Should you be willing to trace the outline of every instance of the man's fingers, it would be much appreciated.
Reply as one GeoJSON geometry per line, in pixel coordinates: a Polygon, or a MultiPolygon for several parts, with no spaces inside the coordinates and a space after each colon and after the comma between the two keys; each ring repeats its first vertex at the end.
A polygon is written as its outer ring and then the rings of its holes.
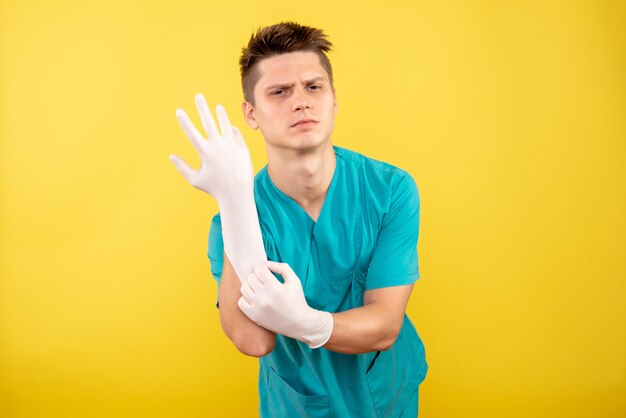
{"type": "Polygon", "coordinates": [[[238,299],[238,305],[243,312],[243,308],[244,310],[245,305],[250,305],[245,299],[243,296],[238,299]]]}
{"type": "Polygon", "coordinates": [[[251,316],[253,312],[252,307],[244,298],[245,297],[241,297],[238,301],[238,306],[239,308],[247,317],[256,322],[251,316]]]}
{"type": "MultiPolygon", "coordinates": [[[[278,263],[274,261],[266,261],[265,264],[269,270],[281,276],[286,284],[291,282],[294,278],[299,281],[298,277],[287,263],[278,263]]],[[[274,276],[272,275],[277,282],[279,280],[274,276]]]]}
{"type": "Polygon", "coordinates": [[[252,274],[246,282],[250,287],[254,293],[256,293],[260,291],[265,285],[264,280],[260,279],[257,274],[252,274]]]}
{"type": "Polygon", "coordinates": [[[178,170],[185,178],[189,183],[192,183],[192,180],[195,174],[195,170],[192,169],[186,162],[176,155],[172,153],[169,158],[178,170]]]}
{"type": "Polygon", "coordinates": [[[180,124],[187,136],[190,140],[195,148],[200,154],[202,151],[202,142],[204,139],[200,132],[196,128],[190,120],[185,111],[181,109],[176,109],[176,115],[178,120],[180,124]]]}
{"type": "Polygon", "coordinates": [[[203,95],[199,93],[195,97],[195,103],[203,125],[209,139],[215,139],[219,138],[219,134],[216,123],[203,95]]]}
{"type": "Polygon", "coordinates": [[[287,263],[282,263],[271,261],[266,261],[265,264],[269,270],[275,273],[282,275],[289,273],[293,273],[292,269],[290,267],[287,263]]]}
{"type": "Polygon", "coordinates": [[[219,123],[221,132],[223,137],[232,138],[232,127],[228,117],[224,108],[221,104],[218,104],[216,108],[216,113],[219,123]]]}
{"type": "Polygon", "coordinates": [[[273,281],[277,281],[277,280],[268,269],[264,264],[258,264],[253,267],[255,277],[258,281],[264,285],[270,284],[273,281]]]}
{"type": "Polygon", "coordinates": [[[245,147],[247,147],[242,135],[240,131],[237,127],[233,126],[232,128],[233,132],[233,137],[236,142],[241,145],[245,147]]]}
{"type": "Polygon", "coordinates": [[[249,284],[249,281],[247,281],[240,287],[240,291],[241,293],[243,298],[245,299],[246,303],[251,304],[254,299],[254,293],[249,284]]]}

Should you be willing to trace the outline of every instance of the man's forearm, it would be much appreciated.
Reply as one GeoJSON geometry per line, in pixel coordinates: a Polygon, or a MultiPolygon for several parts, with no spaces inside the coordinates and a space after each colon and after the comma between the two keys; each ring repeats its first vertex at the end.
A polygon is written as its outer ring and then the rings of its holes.
{"type": "Polygon", "coordinates": [[[342,312],[332,314],[334,323],[333,331],[329,340],[323,347],[329,350],[347,354],[356,354],[374,351],[382,351],[391,347],[395,341],[402,325],[402,318],[391,317],[386,307],[374,303],[342,312]]]}
{"type": "Polygon", "coordinates": [[[242,313],[237,304],[238,299],[241,297],[240,289],[241,283],[234,270],[227,256],[225,254],[224,259],[222,275],[218,295],[221,325],[224,332],[237,348],[242,353],[250,356],[261,357],[273,351],[275,343],[275,334],[263,328],[252,321],[242,313]]]}
{"type": "Polygon", "coordinates": [[[253,271],[253,266],[267,260],[265,251],[256,207],[252,190],[241,191],[236,200],[220,202],[220,215],[222,223],[222,234],[224,242],[224,250],[232,264],[237,275],[243,283],[253,271]]]}
{"type": "Polygon", "coordinates": [[[264,265],[254,266],[254,272],[243,284],[240,289],[242,296],[239,300],[238,305],[241,311],[254,322],[267,329],[303,342],[314,348],[322,347],[334,351],[349,354],[354,354],[388,349],[393,345],[402,326],[407,304],[413,288],[412,284],[385,287],[367,290],[363,296],[364,306],[338,313],[332,313],[315,309],[309,306],[305,298],[300,279],[287,264],[267,261],[264,265]],[[273,273],[278,274],[285,280],[281,283],[273,273]]]}

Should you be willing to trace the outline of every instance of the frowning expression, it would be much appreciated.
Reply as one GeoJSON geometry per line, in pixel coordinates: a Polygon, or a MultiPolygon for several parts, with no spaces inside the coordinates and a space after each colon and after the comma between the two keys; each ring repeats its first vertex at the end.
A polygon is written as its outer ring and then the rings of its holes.
{"type": "Polygon", "coordinates": [[[268,147],[297,149],[302,150],[316,148],[328,141],[333,130],[337,107],[335,92],[331,85],[328,74],[322,66],[316,53],[308,51],[299,51],[265,58],[257,64],[260,76],[254,88],[254,106],[246,101],[243,105],[244,117],[251,128],[261,130],[268,147]]]}

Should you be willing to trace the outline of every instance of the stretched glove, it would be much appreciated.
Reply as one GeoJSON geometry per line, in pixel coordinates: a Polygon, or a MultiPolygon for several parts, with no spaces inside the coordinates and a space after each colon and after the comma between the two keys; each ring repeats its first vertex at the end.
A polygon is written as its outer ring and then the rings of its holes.
{"type": "Polygon", "coordinates": [[[201,158],[201,166],[199,170],[192,169],[186,162],[176,155],[170,155],[170,159],[185,178],[191,185],[212,195],[217,201],[221,214],[224,249],[240,280],[244,281],[253,272],[253,266],[267,260],[264,247],[254,199],[254,176],[251,158],[240,131],[231,125],[223,106],[217,104],[216,113],[220,127],[221,135],[202,94],[196,94],[195,100],[201,121],[208,136],[208,140],[199,132],[182,109],[176,109],[177,119],[201,158]]]}
{"type": "Polygon", "coordinates": [[[269,330],[304,342],[312,348],[317,348],[325,345],[332,333],[333,327],[333,318],[330,313],[311,308],[306,301],[300,279],[287,264],[268,261],[263,264],[254,266],[254,273],[250,275],[241,287],[242,296],[238,302],[238,306],[252,321],[269,330]],[[281,283],[271,272],[279,273],[285,281],[281,283]]]}

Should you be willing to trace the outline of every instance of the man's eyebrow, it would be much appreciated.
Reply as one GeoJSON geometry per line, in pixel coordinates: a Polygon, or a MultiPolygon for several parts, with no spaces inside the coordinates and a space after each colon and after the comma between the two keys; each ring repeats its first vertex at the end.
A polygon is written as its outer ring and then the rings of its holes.
{"type": "Polygon", "coordinates": [[[279,84],[276,84],[268,86],[264,89],[267,91],[275,89],[284,89],[292,87],[295,84],[293,83],[283,83],[279,84]]]}
{"type": "Polygon", "coordinates": [[[305,81],[305,84],[311,84],[317,82],[325,80],[323,76],[319,76],[312,79],[308,80],[305,81]]]}
{"type": "MultiPolygon", "coordinates": [[[[275,89],[284,89],[288,88],[293,87],[294,83],[278,83],[280,84],[276,84],[268,86],[264,89],[267,91],[275,89]]],[[[319,76],[305,81],[306,86],[307,85],[312,84],[316,82],[323,81],[325,77],[321,76],[319,76]]]]}

